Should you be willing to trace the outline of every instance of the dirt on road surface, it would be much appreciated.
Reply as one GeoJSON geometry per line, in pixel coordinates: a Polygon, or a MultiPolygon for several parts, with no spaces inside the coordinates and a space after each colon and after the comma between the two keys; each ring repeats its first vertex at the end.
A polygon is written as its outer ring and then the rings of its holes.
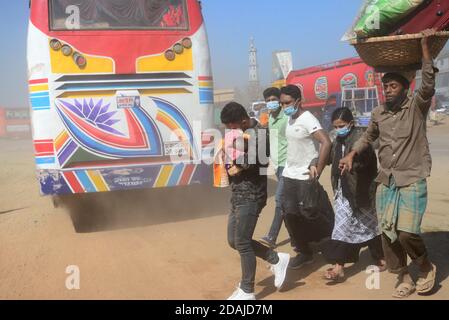
{"type": "MultiPolygon", "coordinates": [[[[240,279],[239,255],[228,247],[226,237],[229,191],[200,187],[141,191],[91,195],[64,200],[67,207],[54,209],[50,198],[39,196],[34,166],[31,141],[16,141],[0,140],[0,299],[225,299],[233,292],[240,279]],[[80,290],[69,290],[66,286],[68,266],[78,266],[80,274],[80,290]]],[[[396,280],[394,275],[383,272],[380,276],[380,287],[369,290],[366,285],[369,275],[365,270],[371,263],[368,252],[363,251],[360,263],[348,267],[346,283],[329,286],[321,277],[328,266],[321,255],[317,254],[315,263],[302,270],[288,272],[286,283],[280,293],[275,290],[272,276],[265,262],[259,260],[256,281],[257,299],[390,299],[396,280]]],[[[438,267],[438,285],[431,296],[412,295],[411,299],[449,299],[449,124],[447,119],[445,124],[428,128],[434,165],[432,176],[429,180],[429,203],[423,226],[424,237],[432,259],[438,267]]],[[[261,237],[268,229],[273,216],[275,181],[270,181],[270,199],[260,218],[254,237],[261,237]]],[[[279,238],[281,245],[277,250],[293,254],[284,227],[279,238]]],[[[321,179],[330,196],[329,168],[321,179]]]]}

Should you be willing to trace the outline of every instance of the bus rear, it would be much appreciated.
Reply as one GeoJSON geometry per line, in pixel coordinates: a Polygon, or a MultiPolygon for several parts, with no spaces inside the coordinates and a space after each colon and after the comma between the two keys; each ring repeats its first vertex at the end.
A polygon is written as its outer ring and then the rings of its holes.
{"type": "Polygon", "coordinates": [[[32,0],[28,39],[29,82],[36,164],[42,195],[100,192],[139,188],[155,188],[201,184],[212,184],[212,171],[208,163],[213,154],[209,138],[202,133],[213,126],[213,86],[208,43],[199,1],[195,0],[32,0]]]}

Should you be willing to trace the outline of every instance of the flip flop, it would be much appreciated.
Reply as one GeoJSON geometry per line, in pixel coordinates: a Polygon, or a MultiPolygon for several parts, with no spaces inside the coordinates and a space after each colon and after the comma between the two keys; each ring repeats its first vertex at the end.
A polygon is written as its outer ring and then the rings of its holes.
{"type": "Polygon", "coordinates": [[[409,296],[415,292],[416,288],[417,287],[413,284],[407,283],[401,283],[396,289],[392,296],[395,298],[401,299],[409,297],[409,296]]]}
{"type": "Polygon", "coordinates": [[[434,288],[436,280],[436,267],[433,263],[432,266],[432,270],[424,276],[422,275],[418,278],[417,283],[416,289],[418,293],[427,293],[431,291],[434,288]]]}

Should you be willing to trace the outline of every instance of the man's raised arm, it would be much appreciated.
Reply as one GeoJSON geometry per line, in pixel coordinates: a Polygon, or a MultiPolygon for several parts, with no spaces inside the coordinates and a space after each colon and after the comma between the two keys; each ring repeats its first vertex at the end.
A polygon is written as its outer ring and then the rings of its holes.
{"type": "Polygon", "coordinates": [[[420,109],[423,114],[427,115],[431,105],[432,98],[435,93],[435,70],[433,64],[433,60],[429,49],[428,42],[429,37],[434,36],[437,30],[434,29],[427,29],[422,32],[423,37],[421,40],[422,51],[423,55],[422,64],[422,82],[421,86],[417,92],[416,97],[417,105],[420,109]]]}

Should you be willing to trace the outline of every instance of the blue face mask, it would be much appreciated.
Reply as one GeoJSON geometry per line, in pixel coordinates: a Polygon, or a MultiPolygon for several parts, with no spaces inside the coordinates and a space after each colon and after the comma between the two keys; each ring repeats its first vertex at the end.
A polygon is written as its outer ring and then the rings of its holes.
{"type": "Polygon", "coordinates": [[[351,131],[352,130],[348,127],[344,127],[344,128],[337,129],[336,132],[338,137],[346,137],[351,131]]]}
{"type": "Polygon", "coordinates": [[[290,117],[291,116],[295,114],[298,110],[298,108],[293,105],[290,106],[285,108],[284,107],[284,111],[285,115],[290,117]]]}
{"type": "Polygon", "coordinates": [[[280,105],[279,101],[269,101],[269,103],[268,101],[266,105],[268,109],[268,110],[273,111],[275,111],[279,109],[280,105]]]}

